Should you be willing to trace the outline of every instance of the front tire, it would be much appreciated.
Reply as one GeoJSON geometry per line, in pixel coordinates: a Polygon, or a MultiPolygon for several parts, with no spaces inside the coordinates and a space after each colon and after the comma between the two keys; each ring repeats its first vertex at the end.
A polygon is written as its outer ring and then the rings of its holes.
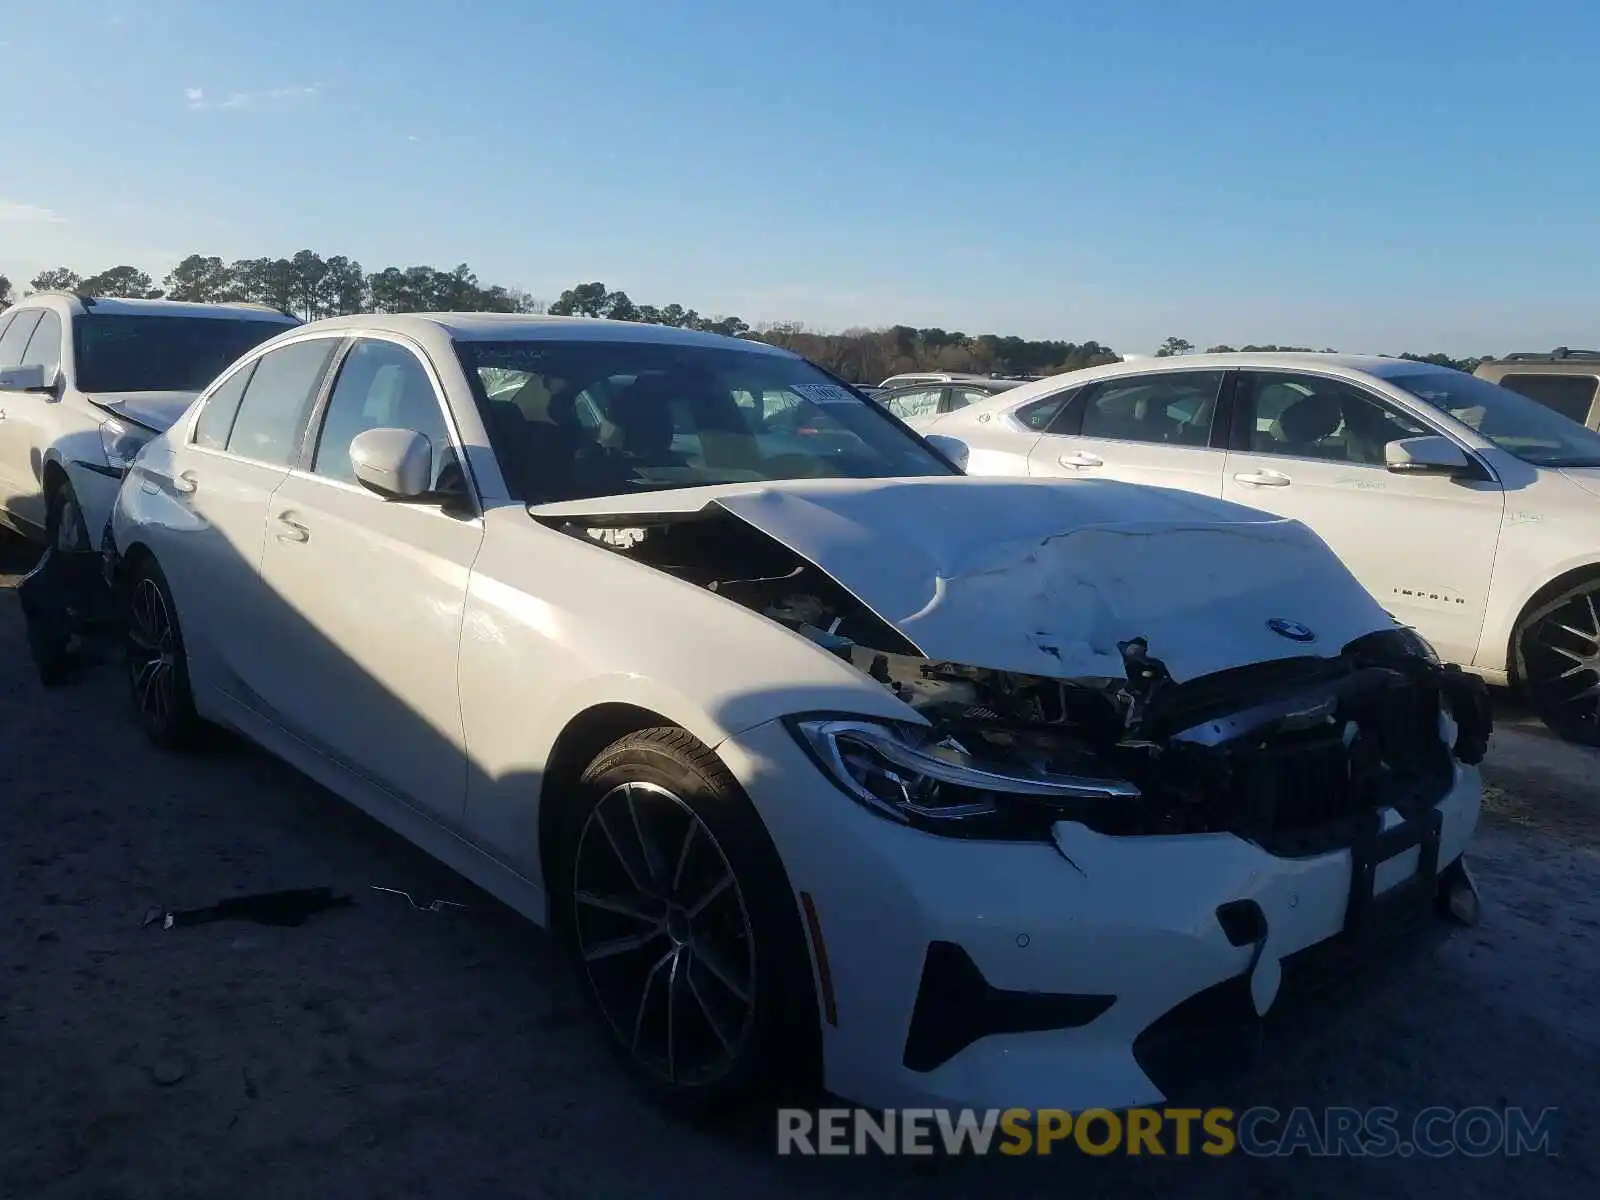
{"type": "Polygon", "coordinates": [[[194,707],[182,635],[170,590],[157,562],[146,553],[131,563],[126,595],[125,656],[132,702],[137,721],[149,740],[168,750],[190,749],[199,739],[201,723],[194,707]]]}
{"type": "Polygon", "coordinates": [[[1516,641],[1520,681],[1528,699],[1546,726],[1566,741],[1589,746],[1600,746],[1600,580],[1589,580],[1565,591],[1527,617],[1517,630],[1516,641]]]}
{"type": "Polygon", "coordinates": [[[662,1102],[689,1115],[708,1115],[767,1093],[782,1082],[800,1083],[816,1065],[818,1024],[810,960],[792,891],[771,838],[734,778],[708,749],[680,728],[655,728],[627,735],[600,754],[586,771],[559,844],[561,932],[607,1039],[631,1074],[662,1102]]]}

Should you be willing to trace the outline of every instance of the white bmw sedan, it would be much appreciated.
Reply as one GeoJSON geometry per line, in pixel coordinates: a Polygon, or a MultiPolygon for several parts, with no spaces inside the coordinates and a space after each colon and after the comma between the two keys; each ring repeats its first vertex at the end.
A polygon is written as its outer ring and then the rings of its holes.
{"type": "Polygon", "coordinates": [[[336,318],[276,338],[236,362],[131,468],[107,533],[107,557],[127,601],[130,680],[140,722],[158,743],[180,747],[210,721],[241,731],[561,936],[609,1040],[633,1073],[671,1103],[710,1107],[795,1078],[869,1105],[1123,1106],[1162,1098],[1172,1051],[1199,1010],[1256,1020],[1314,980],[1444,907],[1472,907],[1462,855],[1476,824],[1487,717],[1482,695],[1387,614],[1305,527],[1210,498],[1116,484],[969,479],[882,410],[799,357],[769,346],[646,325],[449,314],[336,318]]]}
{"type": "Polygon", "coordinates": [[[1572,741],[1600,746],[1600,435],[1517,393],[1457,371],[1408,360],[1341,355],[1228,353],[1111,364],[1043,380],[944,416],[911,420],[912,427],[961,442],[969,473],[1061,478],[1105,478],[1181,489],[1237,502],[1302,521],[1320,535],[1390,612],[1489,683],[1522,687],[1552,730],[1572,741]]]}

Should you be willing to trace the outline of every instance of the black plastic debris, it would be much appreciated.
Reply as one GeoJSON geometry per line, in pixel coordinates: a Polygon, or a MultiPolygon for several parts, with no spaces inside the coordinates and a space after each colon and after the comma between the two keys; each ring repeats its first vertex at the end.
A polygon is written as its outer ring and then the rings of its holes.
{"type": "Polygon", "coordinates": [[[437,899],[426,905],[418,904],[409,893],[399,889],[371,885],[373,890],[396,895],[403,897],[413,910],[424,912],[440,912],[447,908],[466,909],[466,905],[460,903],[437,899]]]}
{"type": "Polygon", "coordinates": [[[354,905],[353,897],[324,887],[276,891],[231,898],[206,907],[176,911],[153,909],[145,916],[143,927],[158,923],[165,929],[205,924],[219,921],[238,920],[279,927],[298,927],[311,916],[328,909],[354,905]]]}

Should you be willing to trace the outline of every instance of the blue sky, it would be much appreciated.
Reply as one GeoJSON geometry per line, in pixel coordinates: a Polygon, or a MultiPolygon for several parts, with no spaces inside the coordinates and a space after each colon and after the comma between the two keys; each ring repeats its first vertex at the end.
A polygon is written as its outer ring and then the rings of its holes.
{"type": "Polygon", "coordinates": [[[1600,343],[1599,5],[1583,1],[1396,0],[1315,5],[1251,0],[806,0],[802,3],[707,0],[453,0],[278,0],[266,5],[204,0],[0,0],[0,56],[12,85],[0,116],[0,270],[18,284],[48,265],[88,272],[130,261],[158,277],[191,250],[230,258],[287,255],[306,247],[380,266],[469,262],[482,278],[551,299],[569,284],[597,278],[640,301],[828,328],[896,323],[1106,342],[1125,352],[1149,352],[1169,333],[1198,342],[1313,344],[1351,350],[1477,353],[1600,343]]]}

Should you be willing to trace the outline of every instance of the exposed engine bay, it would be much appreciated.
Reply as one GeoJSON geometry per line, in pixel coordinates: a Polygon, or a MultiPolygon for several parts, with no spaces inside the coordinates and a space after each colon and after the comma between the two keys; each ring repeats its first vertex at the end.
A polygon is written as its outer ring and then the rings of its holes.
{"type": "Polygon", "coordinates": [[[1124,835],[1230,832],[1284,855],[1311,855],[1346,842],[1382,808],[1393,807],[1407,817],[1434,805],[1452,785],[1452,757],[1473,765],[1483,760],[1493,722],[1483,681],[1438,661],[1422,639],[1400,625],[1360,637],[1332,656],[1307,655],[1242,666],[1181,683],[1174,680],[1154,648],[1138,635],[1117,644],[1125,670],[1119,678],[1050,678],[927,658],[897,627],[799,553],[727,512],[711,506],[697,513],[549,519],[551,526],[718,594],[789,628],[876,680],[930,722],[929,754],[950,753],[1000,772],[1023,772],[1030,780],[1080,782],[1079,794],[1036,796],[996,811],[993,821],[965,821],[963,836],[1045,836],[1055,820],[1079,820],[1104,833],[1124,835]]]}

